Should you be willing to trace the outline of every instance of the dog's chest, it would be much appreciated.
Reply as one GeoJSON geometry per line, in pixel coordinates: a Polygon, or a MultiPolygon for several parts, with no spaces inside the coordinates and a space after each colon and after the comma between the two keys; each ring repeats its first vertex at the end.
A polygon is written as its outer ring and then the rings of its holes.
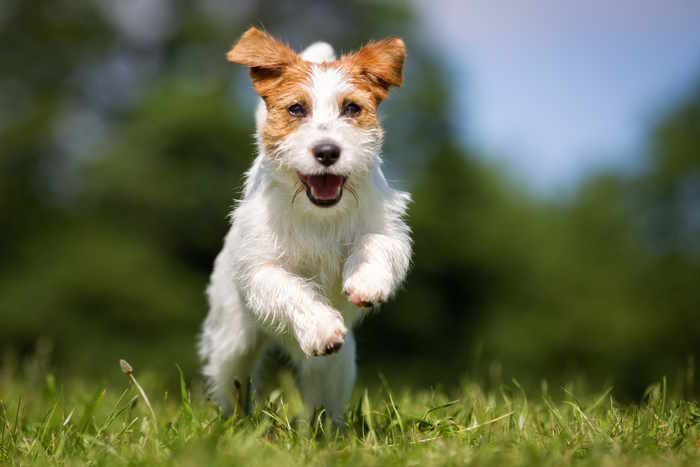
{"type": "Polygon", "coordinates": [[[293,235],[286,239],[287,248],[283,253],[283,260],[293,272],[300,276],[312,281],[327,291],[337,288],[342,278],[343,266],[348,255],[350,241],[333,235],[325,235],[321,232],[317,234],[301,235],[293,235]]]}

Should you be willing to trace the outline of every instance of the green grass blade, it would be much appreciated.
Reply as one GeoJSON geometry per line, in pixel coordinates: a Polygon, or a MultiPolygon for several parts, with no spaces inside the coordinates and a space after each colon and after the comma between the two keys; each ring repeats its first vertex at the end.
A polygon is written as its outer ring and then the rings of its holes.
{"type": "Polygon", "coordinates": [[[90,425],[94,414],[99,404],[103,398],[105,394],[105,389],[98,389],[87,405],[86,404],[85,410],[78,425],[80,433],[85,433],[90,425]]]}
{"type": "Polygon", "coordinates": [[[183,372],[180,366],[177,364],[175,365],[179,374],[180,392],[180,396],[183,413],[184,417],[183,419],[184,423],[189,424],[194,420],[194,413],[192,409],[190,399],[189,399],[183,372]]]}

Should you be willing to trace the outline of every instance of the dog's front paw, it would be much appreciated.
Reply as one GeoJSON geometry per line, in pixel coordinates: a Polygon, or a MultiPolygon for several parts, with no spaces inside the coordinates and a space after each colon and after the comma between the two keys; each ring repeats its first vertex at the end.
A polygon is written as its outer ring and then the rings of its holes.
{"type": "Polygon", "coordinates": [[[302,330],[298,338],[302,351],[309,356],[320,356],[329,355],[337,352],[342,347],[347,330],[341,317],[336,313],[327,313],[313,322],[309,328],[302,330]]]}
{"type": "Polygon", "coordinates": [[[347,296],[349,301],[358,307],[373,307],[382,304],[388,299],[391,292],[391,279],[386,273],[376,266],[369,265],[365,265],[346,279],[343,288],[343,293],[347,296]]]}

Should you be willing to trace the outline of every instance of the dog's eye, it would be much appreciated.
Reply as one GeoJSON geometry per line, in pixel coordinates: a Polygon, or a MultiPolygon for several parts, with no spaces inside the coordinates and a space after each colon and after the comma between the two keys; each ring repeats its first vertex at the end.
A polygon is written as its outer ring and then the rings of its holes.
{"type": "Polygon", "coordinates": [[[289,114],[294,117],[300,118],[306,116],[306,110],[302,104],[296,103],[287,108],[289,114]]]}
{"type": "Polygon", "coordinates": [[[343,105],[342,111],[342,115],[345,117],[355,117],[359,115],[361,111],[361,107],[355,103],[353,102],[348,102],[343,105]]]}

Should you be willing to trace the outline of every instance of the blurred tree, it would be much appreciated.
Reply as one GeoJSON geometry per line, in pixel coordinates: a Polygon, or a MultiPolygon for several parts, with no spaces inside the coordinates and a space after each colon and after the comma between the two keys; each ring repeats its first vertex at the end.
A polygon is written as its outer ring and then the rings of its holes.
{"type": "Polygon", "coordinates": [[[255,98],[246,71],[231,66],[224,58],[227,49],[250,23],[261,24],[299,49],[313,40],[326,39],[346,51],[369,39],[392,35],[404,36],[411,49],[405,88],[383,110],[400,115],[390,120],[388,132],[408,136],[389,139],[387,147],[401,158],[388,168],[395,173],[425,160],[426,139],[415,128],[446,136],[446,105],[438,115],[439,104],[447,98],[437,67],[413,34],[411,10],[398,1],[362,8],[359,2],[302,1],[287,5],[265,0],[240,4],[204,1],[187,4],[168,2],[6,2],[0,7],[0,35],[14,39],[0,43],[0,97],[13,112],[0,112],[0,207],[3,262],[0,266],[0,306],[3,318],[0,334],[2,345],[27,354],[41,335],[54,341],[54,363],[67,370],[104,374],[104,363],[126,355],[141,367],[157,368],[164,363],[180,362],[190,374],[197,372],[194,341],[206,308],[203,293],[212,264],[227,228],[227,215],[255,149],[251,135],[255,98]],[[305,19],[305,28],[295,28],[299,16],[305,19]],[[99,357],[85,349],[100,349],[99,357]]]}
{"type": "Polygon", "coordinates": [[[409,220],[414,231],[415,257],[405,290],[358,329],[360,368],[372,376],[377,369],[405,381],[454,383],[464,373],[500,384],[499,372],[534,382],[581,373],[614,379],[621,393],[637,394],[641,386],[674,368],[700,347],[699,235],[700,229],[699,91],[662,119],[652,134],[648,172],[636,177],[605,173],[588,181],[569,203],[533,198],[461,144],[451,122],[453,96],[433,44],[425,41],[409,7],[402,2],[255,1],[139,2],[5,0],[0,7],[0,115],[0,349],[30,354],[40,336],[54,342],[53,364],[64,371],[121,377],[113,365],[120,357],[172,379],[176,361],[190,374],[198,372],[194,344],[206,307],[203,291],[227,226],[226,217],[254,154],[252,114],[256,100],[245,71],[228,65],[223,54],[249,24],[262,25],[298,49],[315,40],[328,40],[342,50],[354,49],[367,39],[395,35],[405,37],[408,47],[405,85],[384,105],[387,173],[414,194],[409,220]]]}
{"type": "Polygon", "coordinates": [[[652,346],[655,350],[662,349],[666,360],[677,361],[700,352],[700,273],[700,150],[700,78],[687,98],[677,105],[660,120],[653,132],[650,147],[649,171],[638,181],[642,197],[644,235],[648,243],[653,266],[647,272],[643,287],[645,299],[654,306],[660,316],[659,323],[664,331],[657,334],[652,346]]]}
{"type": "Polygon", "coordinates": [[[686,258],[690,252],[693,260],[700,261],[700,153],[698,149],[700,142],[700,82],[699,80],[686,102],[683,102],[658,124],[653,133],[649,171],[642,180],[643,187],[650,210],[648,218],[653,248],[662,254],[682,253],[686,258]]]}

